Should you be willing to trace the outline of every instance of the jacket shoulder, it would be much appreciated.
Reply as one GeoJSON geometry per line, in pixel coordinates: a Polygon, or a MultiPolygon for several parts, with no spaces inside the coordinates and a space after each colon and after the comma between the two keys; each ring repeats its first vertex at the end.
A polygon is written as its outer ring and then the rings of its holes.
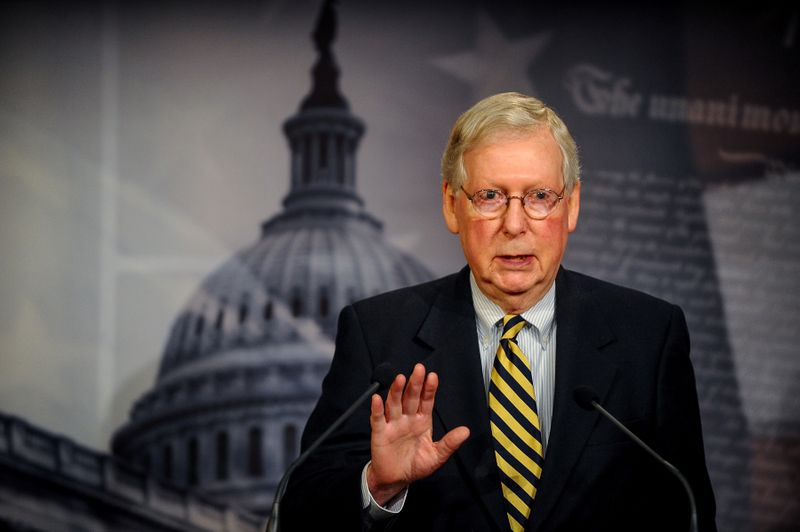
{"type": "Polygon", "coordinates": [[[570,291],[581,294],[590,298],[603,307],[613,308],[618,312],[635,313],[640,312],[661,314],[662,313],[669,315],[677,309],[681,310],[678,306],[666,300],[647,293],[643,291],[596,278],[582,273],[564,270],[564,281],[562,285],[570,291]]]}
{"type": "Polygon", "coordinates": [[[390,291],[354,302],[352,306],[358,314],[367,314],[391,312],[392,313],[405,312],[417,306],[427,308],[431,306],[443,292],[455,290],[462,272],[459,272],[427,282],[390,291]]]}

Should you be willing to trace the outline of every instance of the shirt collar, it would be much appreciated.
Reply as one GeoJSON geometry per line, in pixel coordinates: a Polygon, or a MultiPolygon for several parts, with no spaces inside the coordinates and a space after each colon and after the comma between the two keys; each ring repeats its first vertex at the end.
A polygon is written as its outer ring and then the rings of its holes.
{"type": "MultiPolygon", "coordinates": [[[[486,296],[479,288],[472,272],[470,272],[470,284],[473,303],[479,328],[488,334],[501,321],[505,314],[503,310],[486,296]]],[[[544,296],[534,305],[521,314],[524,319],[542,334],[549,334],[554,321],[555,311],[555,284],[554,282],[544,296]]]]}

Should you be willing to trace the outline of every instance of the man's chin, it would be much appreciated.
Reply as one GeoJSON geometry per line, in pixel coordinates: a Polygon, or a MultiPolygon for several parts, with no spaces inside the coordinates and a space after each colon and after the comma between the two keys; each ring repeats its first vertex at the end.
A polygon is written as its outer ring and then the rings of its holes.
{"type": "Polygon", "coordinates": [[[523,298],[538,291],[543,280],[529,272],[524,275],[507,275],[500,279],[495,279],[491,286],[496,290],[498,294],[506,298],[515,298],[513,299],[523,298]]]}

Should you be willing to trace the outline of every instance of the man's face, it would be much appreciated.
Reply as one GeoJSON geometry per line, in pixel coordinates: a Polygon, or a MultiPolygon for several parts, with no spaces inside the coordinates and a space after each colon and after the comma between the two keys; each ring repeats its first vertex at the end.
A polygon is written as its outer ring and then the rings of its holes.
{"type": "MultiPolygon", "coordinates": [[[[565,250],[569,233],[575,229],[579,212],[580,184],[575,186],[570,196],[566,196],[544,220],[534,220],[525,213],[521,201],[512,199],[503,215],[495,219],[486,219],[476,212],[466,195],[445,183],[443,187],[443,213],[449,230],[459,235],[466,259],[481,290],[507,312],[521,312],[534,305],[548,290],[555,278],[565,250]]],[[[544,188],[560,192],[564,186],[562,171],[562,156],[558,145],[548,130],[544,128],[525,136],[497,136],[463,154],[467,180],[463,187],[470,195],[482,189],[497,189],[509,196],[522,196],[530,190],[544,188]]]]}

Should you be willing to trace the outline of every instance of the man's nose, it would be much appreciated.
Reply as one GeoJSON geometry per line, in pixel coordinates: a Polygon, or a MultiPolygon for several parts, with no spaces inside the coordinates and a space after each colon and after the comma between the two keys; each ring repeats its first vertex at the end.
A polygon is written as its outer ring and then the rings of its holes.
{"type": "Polygon", "coordinates": [[[523,206],[523,199],[518,196],[511,196],[508,200],[508,205],[504,215],[503,224],[504,229],[507,233],[512,235],[521,233],[527,228],[528,218],[523,206]]]}

